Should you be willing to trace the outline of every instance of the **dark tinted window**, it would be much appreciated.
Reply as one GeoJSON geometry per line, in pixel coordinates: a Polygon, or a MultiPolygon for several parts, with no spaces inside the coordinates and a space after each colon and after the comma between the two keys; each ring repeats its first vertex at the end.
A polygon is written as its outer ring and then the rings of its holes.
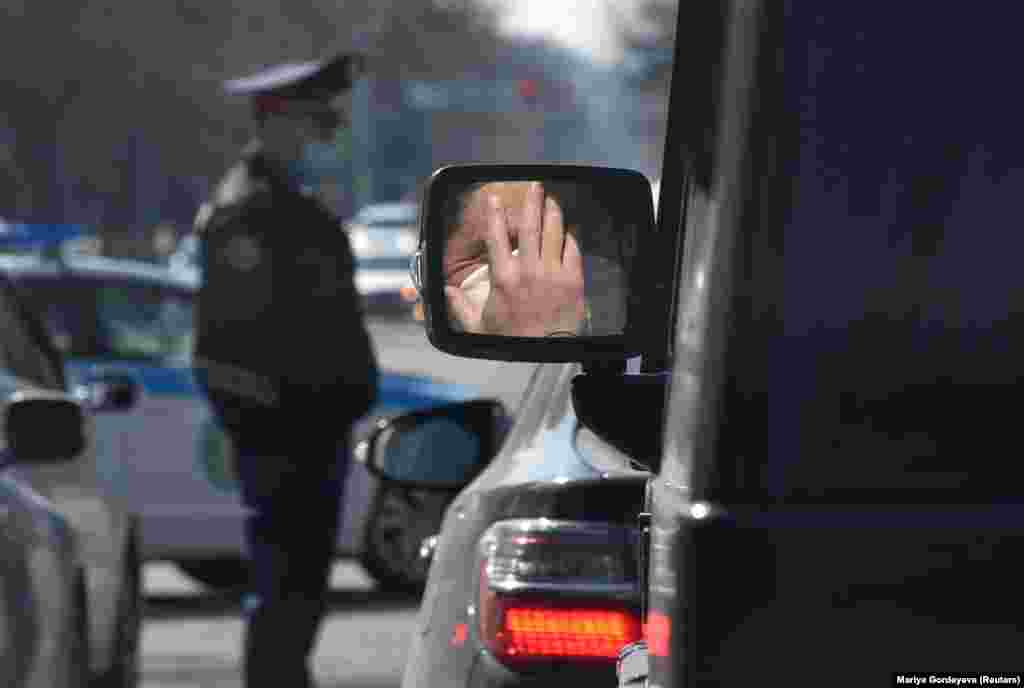
{"type": "Polygon", "coordinates": [[[705,480],[712,493],[742,495],[739,499],[987,501],[1020,494],[1015,458],[1018,399],[1024,376],[1024,273],[1022,269],[1021,190],[1024,186],[1024,108],[1017,93],[1020,11],[1014,4],[987,5],[985,12],[967,12],[957,6],[929,5],[926,32],[918,7],[898,5],[837,4],[827,6],[772,5],[757,64],[758,90],[753,102],[753,134],[746,151],[745,195],[728,279],[735,288],[725,335],[727,363],[713,474],[705,480]]]}
{"type": "Polygon", "coordinates": [[[162,365],[189,366],[192,346],[192,297],[187,291],[131,280],[76,278],[53,278],[32,276],[21,278],[21,282],[32,295],[54,339],[66,355],[84,358],[143,361],[162,365]]]}
{"type": "Polygon", "coordinates": [[[184,366],[189,364],[191,358],[193,329],[192,300],[184,294],[148,285],[109,282],[97,284],[95,289],[98,325],[104,349],[109,357],[119,359],[139,359],[172,366],[184,366]]]}
{"type": "Polygon", "coordinates": [[[0,278],[0,367],[4,372],[34,383],[45,388],[59,390],[64,388],[63,361],[50,340],[37,314],[31,310],[31,305],[22,293],[5,278],[0,278]]]}
{"type": "Polygon", "coordinates": [[[922,31],[920,8],[838,3],[819,13],[788,17],[782,92],[785,110],[800,113],[795,165],[786,174],[793,180],[791,209],[781,232],[779,289],[749,295],[773,297],[759,309],[781,326],[768,347],[768,486],[773,495],[819,497],[853,488],[948,491],[944,499],[984,499],[998,492],[1019,493],[1014,458],[1024,339],[1024,272],[1022,268],[1021,191],[1024,186],[1024,114],[1016,87],[1019,60],[1006,50],[1018,42],[1019,17],[999,17],[954,6],[929,6],[927,31],[922,31]]]}

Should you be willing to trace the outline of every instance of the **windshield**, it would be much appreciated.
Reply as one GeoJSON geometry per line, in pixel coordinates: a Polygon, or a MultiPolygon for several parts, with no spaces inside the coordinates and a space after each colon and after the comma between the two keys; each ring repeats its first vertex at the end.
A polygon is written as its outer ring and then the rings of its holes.
{"type": "Polygon", "coordinates": [[[189,365],[192,346],[192,297],[187,291],[138,281],[79,278],[60,279],[33,277],[20,280],[30,293],[59,349],[69,357],[113,360],[140,361],[175,367],[189,365]]]}

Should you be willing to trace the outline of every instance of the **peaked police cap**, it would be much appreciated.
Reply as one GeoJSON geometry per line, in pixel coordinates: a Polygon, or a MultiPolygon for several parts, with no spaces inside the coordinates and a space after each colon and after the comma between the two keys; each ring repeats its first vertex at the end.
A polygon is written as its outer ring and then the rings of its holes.
{"type": "Polygon", "coordinates": [[[227,81],[224,85],[225,91],[231,95],[258,96],[264,95],[287,99],[328,101],[341,92],[351,89],[353,84],[365,70],[365,56],[357,53],[347,53],[327,60],[281,64],[248,76],[227,81]]]}

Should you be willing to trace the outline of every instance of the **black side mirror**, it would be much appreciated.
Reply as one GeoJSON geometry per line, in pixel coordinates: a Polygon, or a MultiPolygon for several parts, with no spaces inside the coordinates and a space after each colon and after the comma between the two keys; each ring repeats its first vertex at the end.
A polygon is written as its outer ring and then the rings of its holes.
{"type": "Polygon", "coordinates": [[[14,463],[26,465],[56,463],[71,460],[83,452],[86,443],[84,410],[80,404],[63,395],[43,392],[20,392],[12,395],[4,411],[4,429],[7,446],[14,463]]]}
{"type": "Polygon", "coordinates": [[[427,182],[421,207],[420,248],[410,269],[423,301],[429,342],[438,349],[456,355],[514,361],[556,362],[579,361],[621,361],[642,351],[641,333],[651,312],[648,290],[651,273],[642,247],[654,233],[654,215],[650,183],[642,173],[625,169],[580,165],[482,164],[449,166],[438,169],[427,182]],[[546,272],[533,269],[541,259],[559,264],[546,272]],[[551,281],[530,276],[555,272],[559,278],[551,281]],[[551,210],[542,224],[540,210],[546,202],[551,210]],[[541,236],[547,236],[549,249],[541,251],[541,236]],[[497,198],[504,210],[489,206],[497,198]]]}
{"type": "Polygon", "coordinates": [[[438,490],[459,490],[473,480],[494,457],[506,415],[503,405],[498,400],[471,400],[414,412],[389,419],[380,419],[371,435],[356,447],[355,460],[365,465],[370,472],[385,480],[408,488],[438,490]]]}
{"type": "Polygon", "coordinates": [[[94,412],[122,412],[130,410],[137,405],[140,395],[140,387],[138,382],[128,374],[120,373],[102,373],[87,380],[82,387],[80,394],[85,400],[90,410],[94,412]]]}

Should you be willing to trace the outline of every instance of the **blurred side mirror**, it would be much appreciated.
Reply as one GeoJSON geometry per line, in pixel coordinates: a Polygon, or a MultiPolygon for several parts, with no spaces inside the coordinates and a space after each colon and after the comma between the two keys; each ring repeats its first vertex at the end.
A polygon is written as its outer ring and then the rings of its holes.
{"type": "Polygon", "coordinates": [[[140,387],[138,382],[129,375],[121,373],[102,373],[87,380],[80,389],[78,394],[85,402],[90,410],[94,412],[122,412],[130,410],[135,407],[138,402],[140,394],[140,387]]]}
{"type": "Polygon", "coordinates": [[[413,279],[423,299],[428,337],[435,348],[457,355],[515,361],[549,362],[623,360],[639,353],[643,318],[650,315],[650,301],[641,290],[650,289],[651,275],[642,246],[655,230],[651,186],[646,176],[633,170],[593,166],[522,164],[518,165],[459,165],[439,168],[426,184],[421,216],[420,249],[412,264],[413,279]]]}
{"type": "Polygon", "coordinates": [[[488,464],[496,453],[505,417],[504,406],[497,400],[474,400],[441,406],[379,421],[374,431],[356,447],[355,459],[366,466],[371,473],[389,482],[410,488],[434,490],[459,490],[473,480],[488,464]]]}
{"type": "Polygon", "coordinates": [[[54,463],[71,460],[78,456],[85,449],[85,418],[82,406],[64,395],[39,392],[21,392],[13,394],[4,410],[4,429],[7,446],[14,463],[26,465],[54,463]]]}

